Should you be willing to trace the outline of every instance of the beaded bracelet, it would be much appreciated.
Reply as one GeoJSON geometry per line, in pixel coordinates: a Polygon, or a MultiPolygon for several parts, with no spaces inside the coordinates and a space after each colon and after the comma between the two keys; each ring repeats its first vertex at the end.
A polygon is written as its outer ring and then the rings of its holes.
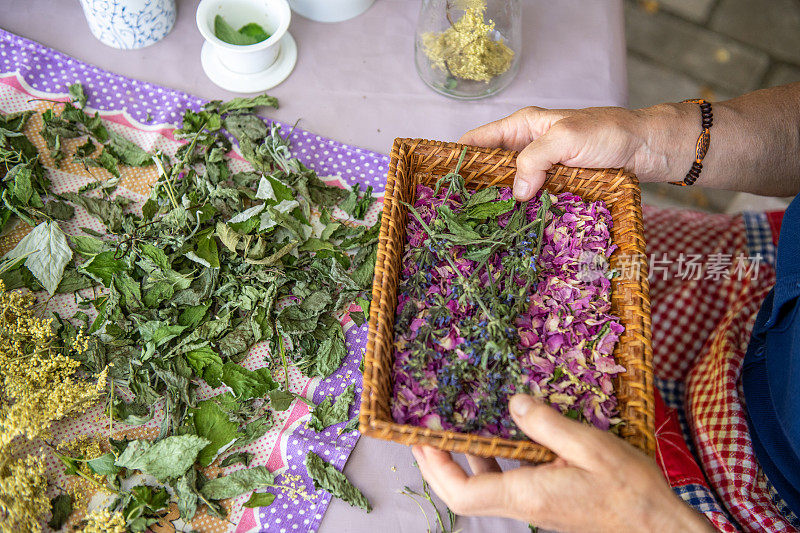
{"type": "Polygon", "coordinates": [[[702,131],[697,141],[695,149],[695,160],[683,181],[671,182],[672,184],[680,186],[689,186],[694,184],[699,177],[702,168],[702,162],[708,151],[710,144],[710,129],[713,124],[713,116],[711,103],[703,99],[692,99],[685,100],[681,103],[695,103],[699,104],[701,112],[701,123],[702,131]]]}

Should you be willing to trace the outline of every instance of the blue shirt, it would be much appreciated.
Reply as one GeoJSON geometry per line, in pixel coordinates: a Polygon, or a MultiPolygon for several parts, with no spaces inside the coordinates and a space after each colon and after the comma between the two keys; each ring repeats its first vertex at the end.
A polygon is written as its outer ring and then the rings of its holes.
{"type": "Polygon", "coordinates": [[[784,213],[778,244],[776,267],[776,285],[766,297],[758,314],[745,358],[742,373],[742,381],[749,429],[757,459],[767,477],[780,496],[795,514],[800,516],[800,310],[800,205],[799,194],[784,213]]]}

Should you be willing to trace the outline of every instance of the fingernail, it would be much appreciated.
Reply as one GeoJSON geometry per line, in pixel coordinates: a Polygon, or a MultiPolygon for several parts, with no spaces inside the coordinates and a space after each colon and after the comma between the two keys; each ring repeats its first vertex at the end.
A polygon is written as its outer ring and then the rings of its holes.
{"type": "Polygon", "coordinates": [[[530,396],[523,394],[517,394],[511,398],[509,406],[510,409],[513,414],[518,417],[522,417],[526,415],[534,405],[534,401],[530,396]]]}
{"type": "Polygon", "coordinates": [[[527,198],[530,194],[532,192],[532,188],[531,184],[524,180],[520,179],[516,179],[514,185],[513,193],[515,197],[520,198],[527,198]]]}

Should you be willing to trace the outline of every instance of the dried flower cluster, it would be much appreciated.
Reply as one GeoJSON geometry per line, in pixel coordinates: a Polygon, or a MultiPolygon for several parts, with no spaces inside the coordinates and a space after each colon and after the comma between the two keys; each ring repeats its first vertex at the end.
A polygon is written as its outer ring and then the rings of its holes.
{"type": "Polygon", "coordinates": [[[16,291],[5,291],[4,283],[0,281],[0,407],[0,531],[34,531],[40,529],[39,521],[50,508],[50,501],[46,498],[47,481],[44,471],[44,462],[40,457],[25,454],[22,449],[27,442],[48,437],[49,426],[55,421],[82,412],[99,399],[105,388],[106,371],[97,376],[97,380],[85,379],[75,376],[79,363],[68,355],[71,349],[57,345],[58,338],[51,332],[51,320],[37,317],[34,312],[36,301],[34,296],[16,291]]]}
{"type": "Polygon", "coordinates": [[[111,512],[106,508],[97,508],[88,515],[85,520],[85,525],[83,526],[82,533],[126,533],[125,520],[120,512],[111,512]]]}
{"type": "Polygon", "coordinates": [[[544,192],[528,203],[515,204],[509,189],[488,188],[471,195],[453,174],[450,186],[437,191],[419,185],[415,204],[410,211],[396,326],[393,415],[398,422],[440,429],[451,429],[484,435],[523,438],[508,414],[508,397],[522,391],[544,399],[567,415],[605,429],[618,423],[612,378],[626,368],[616,364],[611,352],[624,328],[611,312],[610,296],[611,284],[607,259],[615,248],[610,241],[611,216],[602,201],[588,203],[568,192],[555,196],[544,192]]]}
{"type": "Polygon", "coordinates": [[[0,449],[0,531],[7,533],[25,531],[37,531],[41,529],[40,520],[50,510],[50,501],[46,494],[48,483],[45,473],[45,465],[41,459],[31,455],[20,457],[9,456],[5,449],[0,449]]]}
{"type": "Polygon", "coordinates": [[[506,72],[512,64],[514,51],[501,41],[495,41],[491,37],[495,27],[493,20],[485,21],[484,16],[486,9],[485,3],[481,2],[480,5],[472,5],[466,9],[464,15],[443,32],[439,33],[428,32],[421,36],[423,48],[433,67],[448,73],[457,78],[478,81],[487,81],[506,72]]]}

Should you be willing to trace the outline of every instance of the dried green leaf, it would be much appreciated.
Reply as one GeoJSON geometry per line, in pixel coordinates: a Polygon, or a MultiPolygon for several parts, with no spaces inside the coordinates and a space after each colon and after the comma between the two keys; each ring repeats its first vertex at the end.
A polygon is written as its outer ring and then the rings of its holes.
{"type": "Polygon", "coordinates": [[[68,90],[69,94],[73,101],[78,103],[78,105],[82,108],[86,105],[87,99],[82,86],[80,83],[76,83],[69,86],[68,90]]]}
{"type": "Polygon", "coordinates": [[[220,113],[227,113],[233,111],[251,111],[257,107],[269,107],[278,108],[278,103],[277,99],[265,94],[252,97],[238,97],[223,103],[217,100],[209,102],[205,107],[206,110],[211,110],[220,113]]]}
{"type": "Polygon", "coordinates": [[[246,508],[256,508],[267,507],[271,505],[274,501],[276,497],[275,494],[269,493],[256,493],[254,492],[248,500],[242,505],[246,508]]]}
{"type": "Polygon", "coordinates": [[[122,204],[118,201],[113,201],[81,195],[77,193],[69,192],[61,193],[61,197],[66,200],[82,207],[91,215],[97,217],[112,233],[117,233],[122,229],[123,211],[122,204]]]}
{"type": "Polygon", "coordinates": [[[111,453],[106,453],[98,457],[87,461],[87,463],[94,473],[102,476],[107,475],[115,475],[120,471],[119,467],[115,465],[116,457],[111,453]]]}
{"type": "Polygon", "coordinates": [[[258,466],[247,469],[237,471],[225,476],[219,477],[206,483],[201,490],[202,494],[207,498],[213,500],[218,500],[236,497],[246,492],[274,485],[274,476],[265,466],[258,466]]]}
{"type": "Polygon", "coordinates": [[[125,271],[127,267],[122,261],[115,258],[114,251],[109,250],[97,254],[79,267],[79,270],[97,281],[107,287],[111,287],[114,276],[125,271]]]}
{"type": "Polygon", "coordinates": [[[510,199],[505,201],[492,201],[474,205],[464,210],[461,214],[467,219],[473,219],[484,220],[488,218],[493,218],[511,211],[515,205],[515,199],[510,199]]]}
{"type": "Polygon", "coordinates": [[[232,389],[234,395],[237,399],[244,400],[255,398],[263,397],[270,391],[275,389],[277,385],[272,378],[268,368],[263,368],[253,371],[247,369],[235,363],[230,362],[223,364],[223,369],[222,382],[232,389]]]}
{"type": "Polygon", "coordinates": [[[50,217],[57,220],[70,220],[74,215],[74,207],[64,202],[58,201],[49,201],[44,207],[43,212],[50,217]]]}
{"type": "Polygon", "coordinates": [[[69,494],[63,493],[51,498],[51,518],[47,524],[52,530],[60,530],[67,521],[73,510],[73,505],[72,498],[69,494]]]}
{"type": "MultiPolygon", "coordinates": [[[[230,466],[237,464],[241,464],[245,466],[245,467],[249,466],[254,456],[252,453],[244,451],[240,452],[237,452],[230,455],[220,462],[220,466],[222,468],[230,466]]],[[[236,446],[240,445],[238,440],[237,440],[236,446]]]]}
{"type": "Polygon", "coordinates": [[[153,476],[161,482],[167,479],[182,477],[195,461],[200,451],[210,443],[207,439],[194,435],[169,436],[153,444],[149,441],[141,440],[131,441],[116,461],[114,465],[132,470],[138,470],[153,476]]]}
{"type": "Polygon", "coordinates": [[[50,294],[54,294],[63,276],[65,267],[72,258],[72,251],[69,246],[65,235],[55,221],[41,223],[24,237],[20,241],[14,249],[4,257],[8,259],[25,258],[24,265],[50,294]]]}
{"type": "Polygon", "coordinates": [[[196,488],[196,479],[197,475],[195,470],[190,468],[185,474],[178,479],[174,487],[178,501],[177,503],[181,518],[188,523],[193,519],[196,513],[198,502],[198,492],[196,488]]]}
{"type": "Polygon", "coordinates": [[[308,375],[312,376],[327,377],[332,374],[340,367],[342,362],[346,355],[346,346],[343,332],[340,324],[337,321],[328,331],[328,335],[319,345],[314,362],[313,368],[308,371],[308,375]]]}
{"type": "Polygon", "coordinates": [[[212,398],[198,403],[196,408],[189,409],[189,414],[193,423],[196,434],[208,440],[209,444],[202,449],[198,457],[199,463],[205,467],[209,466],[216,457],[219,451],[231,443],[239,436],[237,423],[231,421],[226,414],[212,398]]]}
{"type": "Polygon", "coordinates": [[[344,422],[348,420],[350,408],[354,400],[354,385],[351,383],[333,403],[330,396],[326,397],[312,412],[308,425],[317,432],[323,431],[327,427],[344,422]]]}
{"type": "Polygon", "coordinates": [[[184,355],[188,363],[195,371],[200,376],[212,387],[216,388],[220,386],[223,372],[223,365],[222,358],[209,346],[202,347],[187,351],[184,355]]]}
{"type": "Polygon", "coordinates": [[[367,499],[347,478],[343,473],[339,471],[331,464],[325,461],[313,452],[309,452],[306,458],[306,464],[309,474],[313,481],[316,490],[324,490],[348,503],[352,506],[359,507],[369,512],[373,509],[367,499]]]}
{"type": "Polygon", "coordinates": [[[109,141],[106,148],[122,163],[129,166],[139,167],[148,166],[153,164],[153,156],[132,142],[115,132],[109,130],[109,141]]]}

